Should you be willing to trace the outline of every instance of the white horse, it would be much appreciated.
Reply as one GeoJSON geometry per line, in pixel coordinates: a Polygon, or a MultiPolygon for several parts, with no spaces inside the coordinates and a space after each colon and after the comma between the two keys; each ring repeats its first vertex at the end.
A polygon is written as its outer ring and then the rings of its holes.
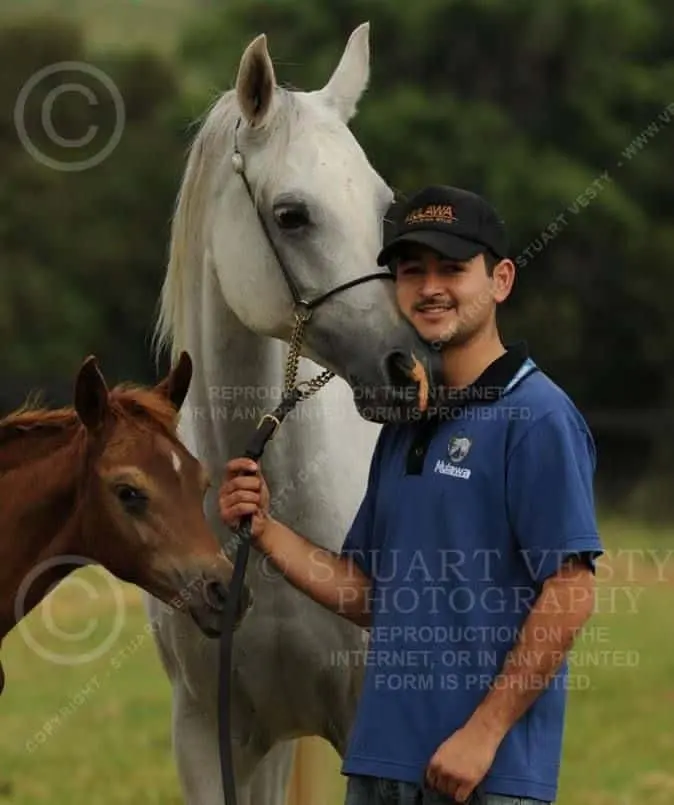
{"type": "MultiPolygon", "coordinates": [[[[157,335],[161,346],[189,350],[194,364],[193,380],[183,414],[182,435],[186,444],[208,469],[214,485],[208,515],[231,556],[233,538],[216,517],[216,494],[226,461],[243,452],[260,416],[278,402],[294,319],[293,297],[284,270],[303,297],[314,297],[376,270],[375,258],[381,245],[383,218],[392,201],[392,191],[372,167],[347,126],[369,79],[368,23],[355,29],[329,82],[318,92],[289,91],[278,87],[264,35],[254,39],[243,52],[234,89],[222,95],[207,115],[191,148],[174,218],[168,271],[163,287],[157,335]],[[231,158],[239,149],[252,196],[231,158]],[[253,202],[253,197],[278,252],[271,247],[253,202]]],[[[321,546],[338,551],[364,492],[370,457],[380,427],[369,421],[354,387],[392,383],[387,360],[402,347],[409,356],[391,282],[368,276],[367,281],[335,293],[318,306],[306,326],[299,376],[307,376],[327,368],[337,376],[288,417],[268,446],[262,461],[276,516],[321,546]]],[[[247,578],[255,603],[234,638],[233,701],[234,764],[239,805],[280,805],[284,802],[296,737],[321,735],[342,755],[359,693],[361,667],[342,658],[363,648],[363,633],[354,625],[312,603],[252,551],[247,578]]],[[[147,599],[160,656],[173,688],[173,738],[179,776],[187,805],[223,805],[217,734],[218,642],[204,638],[187,617],[169,611],[155,599],[147,599]]]]}

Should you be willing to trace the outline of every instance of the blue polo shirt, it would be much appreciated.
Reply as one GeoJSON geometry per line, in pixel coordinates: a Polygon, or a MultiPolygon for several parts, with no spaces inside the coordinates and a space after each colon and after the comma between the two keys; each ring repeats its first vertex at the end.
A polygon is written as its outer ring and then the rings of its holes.
{"type": "MultiPolygon", "coordinates": [[[[386,424],[382,429],[373,456],[366,493],[342,548],[372,579],[372,621],[362,693],[342,769],[345,774],[372,775],[423,784],[425,768],[438,746],[469,719],[501,668],[544,582],[569,554],[586,554],[591,564],[602,551],[595,518],[593,491],[596,451],[589,429],[571,400],[527,357],[525,345],[517,345],[492,364],[470,390],[474,398],[447,410],[432,423],[386,424]]],[[[502,741],[491,769],[482,786],[484,792],[554,801],[557,793],[566,694],[570,680],[567,662],[502,741]]]]}

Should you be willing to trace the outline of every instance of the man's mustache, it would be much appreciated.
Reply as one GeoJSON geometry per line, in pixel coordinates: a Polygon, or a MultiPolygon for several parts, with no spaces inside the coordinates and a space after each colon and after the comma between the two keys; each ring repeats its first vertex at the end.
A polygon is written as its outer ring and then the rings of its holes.
{"type": "Polygon", "coordinates": [[[449,300],[433,298],[417,302],[414,305],[414,310],[421,311],[427,308],[440,307],[448,310],[454,307],[454,304],[449,300]]]}

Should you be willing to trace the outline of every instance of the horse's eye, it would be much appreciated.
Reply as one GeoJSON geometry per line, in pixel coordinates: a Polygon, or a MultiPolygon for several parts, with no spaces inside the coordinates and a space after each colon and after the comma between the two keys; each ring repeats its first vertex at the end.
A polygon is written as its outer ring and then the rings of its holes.
{"type": "Polygon", "coordinates": [[[141,490],[129,484],[120,484],[115,490],[118,498],[126,510],[132,514],[139,514],[144,511],[148,500],[147,495],[141,490]]]}
{"type": "Polygon", "coordinates": [[[276,221],[280,228],[289,231],[298,230],[307,226],[310,222],[308,211],[305,205],[301,204],[295,204],[291,205],[286,204],[277,206],[274,210],[274,214],[276,221]]]}

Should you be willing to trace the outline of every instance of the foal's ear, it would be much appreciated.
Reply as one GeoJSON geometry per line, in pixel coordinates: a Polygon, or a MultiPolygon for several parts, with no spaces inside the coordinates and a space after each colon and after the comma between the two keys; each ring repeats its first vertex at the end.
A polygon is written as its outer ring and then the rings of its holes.
{"type": "Polygon", "coordinates": [[[108,387],[97,363],[96,357],[92,355],[85,360],[80,369],[75,384],[74,406],[80,420],[88,429],[93,430],[99,427],[104,421],[108,406],[108,387]]]}
{"type": "Polygon", "coordinates": [[[169,373],[155,388],[156,392],[165,396],[171,401],[176,410],[180,409],[188,392],[191,380],[193,364],[190,356],[186,351],[182,351],[176,364],[169,373]]]}
{"type": "Polygon", "coordinates": [[[352,31],[340,60],[327,84],[317,93],[325,103],[335,108],[343,122],[347,123],[355,114],[357,105],[369,82],[370,70],[369,22],[365,22],[352,31]]]}
{"type": "Polygon", "coordinates": [[[249,44],[242,55],[236,80],[236,96],[244,117],[251,126],[258,127],[265,122],[270,112],[276,81],[275,73],[267,46],[266,34],[261,34],[249,44]]]}

